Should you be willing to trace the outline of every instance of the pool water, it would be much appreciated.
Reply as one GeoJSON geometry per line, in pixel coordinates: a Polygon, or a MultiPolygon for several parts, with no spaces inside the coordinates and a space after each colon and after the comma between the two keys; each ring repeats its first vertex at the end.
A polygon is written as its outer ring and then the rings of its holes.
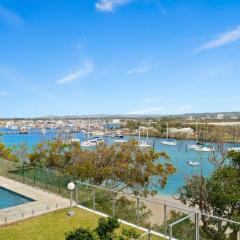
{"type": "Polygon", "coordinates": [[[8,208],[11,207],[27,203],[35,201],[33,199],[29,198],[12,191],[2,187],[0,187],[0,209],[8,208]]]}

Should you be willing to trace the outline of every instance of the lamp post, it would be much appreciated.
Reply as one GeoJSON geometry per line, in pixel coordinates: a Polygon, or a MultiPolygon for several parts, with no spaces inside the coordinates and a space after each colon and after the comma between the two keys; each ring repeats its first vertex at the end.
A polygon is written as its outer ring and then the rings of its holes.
{"type": "Polygon", "coordinates": [[[73,192],[75,188],[75,184],[71,181],[72,182],[68,183],[67,188],[70,192],[70,209],[68,213],[69,216],[73,216],[74,214],[74,212],[72,210],[72,206],[73,196],[73,192]]]}

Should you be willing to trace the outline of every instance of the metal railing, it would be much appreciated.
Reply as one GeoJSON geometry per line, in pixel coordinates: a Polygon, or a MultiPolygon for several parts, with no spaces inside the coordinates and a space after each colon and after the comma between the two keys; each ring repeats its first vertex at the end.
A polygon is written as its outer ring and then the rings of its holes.
{"type": "Polygon", "coordinates": [[[43,214],[54,211],[58,209],[63,208],[57,204],[44,204],[40,206],[29,207],[22,210],[23,209],[18,209],[7,212],[0,212],[0,226],[2,225],[6,225],[11,223],[25,219],[43,214]]]}
{"type": "MultiPolygon", "coordinates": [[[[146,198],[128,193],[90,184],[77,181],[76,180],[75,200],[77,205],[83,206],[87,209],[91,209],[95,212],[102,212],[105,214],[114,216],[118,217],[117,208],[117,202],[120,198],[122,196],[126,197],[126,199],[132,199],[135,204],[136,212],[136,220],[128,219],[128,217],[125,219],[120,218],[120,219],[144,228],[146,233],[142,237],[149,235],[149,236],[153,235],[161,237],[172,240],[177,238],[173,236],[174,227],[183,222],[189,220],[193,226],[194,230],[193,229],[192,235],[189,239],[200,240],[200,233],[201,221],[200,223],[201,216],[205,216],[211,218],[221,221],[230,223],[240,227],[240,222],[235,221],[212,215],[205,214],[198,211],[194,209],[187,208],[164,201],[146,198]],[[141,211],[142,205],[141,207],[142,202],[147,203],[146,205],[148,208],[150,204],[155,204],[163,207],[163,211],[160,213],[159,218],[160,218],[161,213],[163,218],[161,224],[161,226],[164,228],[160,230],[162,231],[156,230],[152,227],[151,219],[148,226],[144,225],[141,218],[142,210],[141,211]],[[169,209],[173,209],[179,212],[184,213],[183,217],[180,216],[177,220],[173,222],[169,222],[168,215],[169,209]],[[107,205],[108,207],[104,209],[104,206],[99,206],[97,192],[101,191],[99,195],[104,194],[104,192],[110,193],[106,197],[105,202],[101,203],[107,205]],[[84,196],[83,191],[87,191],[84,196]],[[111,203],[106,203],[106,201],[110,201],[111,203]]],[[[188,239],[184,237],[182,238],[177,239],[188,239]]],[[[236,240],[240,240],[239,236],[236,240]]]]}

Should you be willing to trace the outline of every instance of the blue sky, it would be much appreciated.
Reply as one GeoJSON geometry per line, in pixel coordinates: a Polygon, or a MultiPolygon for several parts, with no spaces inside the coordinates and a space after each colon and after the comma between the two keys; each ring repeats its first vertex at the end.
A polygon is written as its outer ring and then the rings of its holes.
{"type": "Polygon", "coordinates": [[[192,112],[240,111],[240,1],[226,0],[88,0],[0,0],[0,117],[31,117],[47,115],[90,114],[114,114],[118,113],[149,114],[175,114],[192,112]]]}

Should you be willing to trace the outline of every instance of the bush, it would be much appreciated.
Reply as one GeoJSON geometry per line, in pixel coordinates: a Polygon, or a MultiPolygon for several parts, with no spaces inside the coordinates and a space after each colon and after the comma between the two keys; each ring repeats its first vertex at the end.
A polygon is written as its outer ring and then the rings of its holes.
{"type": "Polygon", "coordinates": [[[75,230],[70,232],[67,235],[66,233],[66,238],[64,239],[69,240],[96,240],[96,239],[91,231],[87,229],[81,228],[79,228],[75,230]]]}

